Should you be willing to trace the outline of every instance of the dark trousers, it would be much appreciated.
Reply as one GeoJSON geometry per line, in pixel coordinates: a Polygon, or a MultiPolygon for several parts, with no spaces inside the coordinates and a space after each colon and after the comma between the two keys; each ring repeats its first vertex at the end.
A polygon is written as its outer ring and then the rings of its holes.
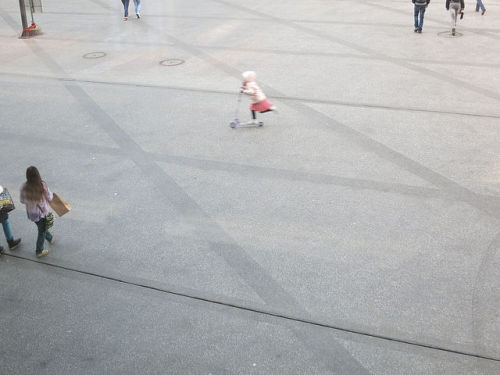
{"type": "Polygon", "coordinates": [[[128,17],[128,12],[129,4],[130,0],[122,0],[122,1],[124,8],[124,17],[128,17]]]}
{"type": "Polygon", "coordinates": [[[416,29],[422,30],[423,25],[424,15],[426,8],[426,6],[424,5],[415,5],[414,8],[414,25],[416,29]],[[420,15],[420,20],[419,17],[419,13],[420,15]]]}
{"type": "Polygon", "coordinates": [[[46,220],[47,219],[43,218],[36,222],[35,223],[38,229],[38,235],[36,245],[36,253],[41,253],[44,248],[44,240],[46,240],[50,242],[52,239],[52,234],[47,230],[46,229],[46,220]]]}

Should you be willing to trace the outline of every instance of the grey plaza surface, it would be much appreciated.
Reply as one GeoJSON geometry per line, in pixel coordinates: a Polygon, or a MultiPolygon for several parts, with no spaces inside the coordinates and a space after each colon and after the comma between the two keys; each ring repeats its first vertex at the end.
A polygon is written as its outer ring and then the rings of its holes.
{"type": "MultiPolygon", "coordinates": [[[[18,39],[21,29],[18,0],[1,0],[0,7],[0,183],[12,191],[18,208],[9,215],[15,235],[23,238],[22,247],[0,258],[0,374],[347,374],[434,374],[445,375],[500,374],[500,2],[485,0],[486,16],[474,12],[474,1],[466,0],[466,13],[454,38],[449,35],[449,16],[442,1],[430,2],[422,34],[413,33],[413,9],[410,0],[252,0],[143,0],[142,19],[136,20],[132,3],[130,21],[123,22],[120,0],[43,0],[44,13],[34,15],[44,34],[30,39],[18,39]],[[56,241],[46,258],[35,258],[36,227],[27,219],[17,193],[28,165],[36,165],[49,186],[72,204],[73,211],[55,222],[56,241]],[[232,129],[228,126],[236,110],[241,71],[256,70],[259,84],[280,112],[260,115],[265,127],[232,129]]],[[[239,111],[241,119],[249,119],[246,96],[239,111]]]]}

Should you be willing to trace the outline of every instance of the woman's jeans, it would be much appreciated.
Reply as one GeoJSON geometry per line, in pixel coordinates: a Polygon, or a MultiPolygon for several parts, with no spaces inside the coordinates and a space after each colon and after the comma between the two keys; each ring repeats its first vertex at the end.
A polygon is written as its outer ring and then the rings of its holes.
{"type": "Polygon", "coordinates": [[[480,11],[479,10],[480,8],[483,12],[485,9],[485,8],[482,2],[482,0],[477,0],[476,7],[476,12],[480,11]]]}
{"type": "Polygon", "coordinates": [[[122,0],[122,1],[124,8],[124,17],[128,17],[128,12],[129,4],[130,0],[122,0]]]}
{"type": "Polygon", "coordinates": [[[426,8],[426,6],[424,5],[415,5],[414,8],[414,27],[417,29],[422,30],[423,25],[424,15],[426,8]],[[420,15],[420,21],[419,18],[419,13],[420,15]]]}
{"type": "Polygon", "coordinates": [[[7,219],[2,222],[2,224],[3,230],[7,241],[11,241],[13,240],[13,236],[10,224],[9,219],[7,219]]]}
{"type": "Polygon", "coordinates": [[[136,15],[137,14],[139,14],[141,9],[141,0],[134,0],[135,8],[136,15]]]}
{"type": "Polygon", "coordinates": [[[51,241],[52,241],[52,234],[47,230],[46,229],[46,220],[47,219],[43,218],[36,222],[34,223],[37,225],[38,231],[38,236],[36,244],[36,252],[37,254],[43,251],[44,249],[44,240],[51,241]]]}

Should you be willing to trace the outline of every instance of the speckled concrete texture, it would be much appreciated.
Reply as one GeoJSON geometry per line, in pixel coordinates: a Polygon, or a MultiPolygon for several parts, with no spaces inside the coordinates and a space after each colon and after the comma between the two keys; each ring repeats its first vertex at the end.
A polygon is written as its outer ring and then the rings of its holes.
{"type": "MultiPolygon", "coordinates": [[[[11,190],[18,208],[9,215],[15,235],[24,238],[20,249],[0,257],[0,374],[299,374],[384,375],[388,374],[491,375],[500,373],[500,31],[500,3],[485,0],[486,15],[474,12],[475,2],[468,0],[457,38],[448,36],[449,16],[442,3],[433,0],[427,10],[422,34],[413,33],[413,7],[410,1],[383,0],[333,1],[143,0],[142,18],[123,20],[121,1],[44,0],[44,13],[34,15],[44,34],[30,39],[18,39],[21,30],[18,1],[4,0],[0,5],[0,183],[11,190]],[[37,165],[49,186],[72,204],[73,210],[54,224],[57,241],[46,258],[34,258],[35,226],[27,220],[19,201],[18,191],[28,165],[37,165]],[[236,111],[241,71],[257,70],[258,82],[280,112],[260,114],[264,128],[229,128],[236,111]],[[181,65],[160,65],[166,59],[181,59],[181,65]]],[[[248,120],[248,99],[244,97],[237,116],[248,120]]]]}

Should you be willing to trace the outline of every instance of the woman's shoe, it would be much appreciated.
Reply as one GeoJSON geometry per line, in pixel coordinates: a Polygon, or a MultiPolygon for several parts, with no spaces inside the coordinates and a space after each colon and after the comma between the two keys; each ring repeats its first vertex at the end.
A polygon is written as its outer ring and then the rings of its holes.
{"type": "Polygon", "coordinates": [[[44,256],[48,254],[48,250],[45,249],[40,252],[38,252],[37,251],[36,256],[39,258],[44,256]]]}
{"type": "Polygon", "coordinates": [[[20,244],[21,240],[20,238],[18,239],[13,239],[9,241],[8,242],[9,250],[15,250],[20,244]]]}
{"type": "Polygon", "coordinates": [[[140,13],[136,13],[137,20],[138,19],[140,19],[141,18],[140,13]]]}

